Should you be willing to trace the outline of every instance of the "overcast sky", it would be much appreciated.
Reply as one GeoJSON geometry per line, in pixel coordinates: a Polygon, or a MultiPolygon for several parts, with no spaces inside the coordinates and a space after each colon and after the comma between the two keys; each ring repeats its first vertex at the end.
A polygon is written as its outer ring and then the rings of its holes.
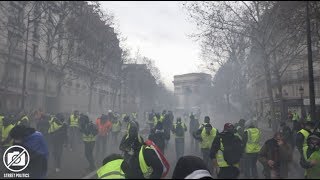
{"type": "Polygon", "coordinates": [[[155,1],[151,2],[145,1],[101,1],[102,8],[113,13],[115,17],[115,21],[118,25],[120,31],[124,37],[127,37],[127,46],[131,49],[133,54],[135,54],[138,48],[141,55],[148,57],[154,60],[156,65],[159,69],[164,82],[169,89],[173,90],[173,76],[176,75],[194,72],[199,72],[199,66],[201,63],[199,56],[200,49],[197,43],[196,43],[187,36],[195,31],[195,25],[188,21],[186,13],[182,8],[181,2],[173,1],[155,1]]]}

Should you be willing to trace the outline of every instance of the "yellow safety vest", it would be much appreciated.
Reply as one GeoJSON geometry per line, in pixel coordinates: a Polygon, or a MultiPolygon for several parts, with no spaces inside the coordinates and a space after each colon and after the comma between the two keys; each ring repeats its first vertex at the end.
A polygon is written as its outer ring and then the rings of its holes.
{"type": "Polygon", "coordinates": [[[117,159],[112,161],[111,161],[106,164],[100,168],[99,169],[97,172],[98,179],[125,179],[125,175],[121,168],[121,165],[124,160],[122,159],[117,159]]]}
{"type": "Polygon", "coordinates": [[[245,130],[247,132],[248,136],[248,138],[245,150],[246,153],[255,153],[259,152],[261,148],[259,142],[260,142],[261,134],[260,130],[257,128],[249,128],[245,130]]]}
{"type": "Polygon", "coordinates": [[[298,121],[299,119],[299,115],[297,113],[293,113],[293,117],[292,120],[294,121],[298,121]]]}
{"type": "Polygon", "coordinates": [[[306,119],[307,121],[311,121],[311,116],[312,115],[308,114],[306,119]]]}
{"type": "Polygon", "coordinates": [[[158,119],[155,115],[154,118],[154,126],[156,126],[158,122],[163,122],[164,118],[165,117],[161,115],[159,119],[158,121],[158,119]]]}
{"type": "MultiPolygon", "coordinates": [[[[10,124],[9,125],[5,127],[3,125],[2,130],[2,142],[4,142],[8,137],[10,132],[14,127],[14,125],[10,124]]],[[[8,147],[12,145],[13,144],[13,140],[11,140],[11,141],[5,144],[4,143],[4,147],[8,147]]]]}
{"type": "MultiPolygon", "coordinates": [[[[320,179],[320,164],[317,165],[311,168],[306,169],[305,171],[305,175],[307,179],[320,179]]],[[[306,146],[304,147],[303,148],[303,155],[306,161],[309,161],[314,160],[319,162],[320,160],[320,152],[319,150],[312,153],[308,159],[307,157],[307,153],[308,147],[306,146]]]]}
{"type": "Polygon", "coordinates": [[[145,179],[149,179],[151,174],[152,174],[153,170],[152,167],[148,166],[146,162],[145,163],[144,155],[143,153],[144,149],[153,149],[152,147],[146,146],[143,145],[140,150],[139,155],[139,160],[140,168],[142,172],[145,179]]]}
{"type": "Polygon", "coordinates": [[[200,145],[202,149],[208,149],[206,148],[210,149],[213,141],[217,134],[217,131],[213,126],[211,132],[210,130],[210,135],[208,135],[207,136],[206,131],[204,127],[201,133],[201,136],[202,140],[201,145],[200,145]]]}
{"type": "Polygon", "coordinates": [[[74,114],[71,114],[70,119],[70,127],[78,127],[78,118],[75,117],[74,114]]]}
{"type": "Polygon", "coordinates": [[[19,120],[16,124],[16,125],[20,125],[22,123],[20,122],[27,121],[25,122],[29,123],[29,120],[28,115],[27,117],[26,115],[22,117],[21,120],[19,120]]]}
{"type": "MultiPolygon", "coordinates": [[[[217,153],[216,157],[219,168],[225,167],[229,167],[231,165],[227,165],[229,164],[224,160],[224,158],[223,154],[224,148],[223,144],[220,138],[220,148],[217,153]]],[[[239,163],[237,163],[232,166],[234,166],[239,168],[239,163]]]]}
{"type": "Polygon", "coordinates": [[[1,129],[2,131],[3,123],[4,116],[1,116],[0,114],[0,131],[1,129]]]}
{"type": "Polygon", "coordinates": [[[309,132],[304,129],[302,129],[299,131],[304,137],[303,147],[307,146],[307,139],[310,134],[309,132]]]}
{"type": "MultiPolygon", "coordinates": [[[[185,123],[184,123],[180,122],[182,123],[178,123],[182,125],[183,131],[183,135],[182,136],[178,136],[175,132],[175,137],[178,138],[184,138],[186,126],[185,123]]],[[[177,124],[174,124],[174,128],[176,131],[177,124]]]]}
{"type": "MultiPolygon", "coordinates": [[[[138,141],[141,143],[143,143],[143,141],[140,135],[138,135],[138,141]]],[[[129,138],[129,134],[127,134],[126,139],[128,139],[129,138]]]]}
{"type": "Polygon", "coordinates": [[[111,132],[119,132],[121,130],[120,121],[117,121],[117,123],[113,123],[112,126],[111,130],[113,131],[111,132]]]}
{"type": "Polygon", "coordinates": [[[58,124],[54,121],[55,117],[51,117],[51,120],[49,122],[50,128],[49,126],[48,133],[50,134],[58,130],[63,126],[58,124]]]}
{"type": "Polygon", "coordinates": [[[135,120],[137,117],[137,113],[132,113],[132,116],[135,120]]]}
{"type": "Polygon", "coordinates": [[[96,137],[95,135],[91,134],[88,135],[84,134],[82,136],[83,141],[86,142],[94,142],[96,137]]]}

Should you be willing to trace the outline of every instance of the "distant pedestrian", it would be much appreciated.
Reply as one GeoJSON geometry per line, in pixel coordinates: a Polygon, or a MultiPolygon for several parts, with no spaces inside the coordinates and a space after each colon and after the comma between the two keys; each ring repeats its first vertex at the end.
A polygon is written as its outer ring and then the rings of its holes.
{"type": "Polygon", "coordinates": [[[63,150],[63,146],[65,138],[67,135],[67,126],[65,122],[64,123],[64,118],[62,114],[60,113],[59,113],[54,116],[51,116],[51,118],[49,122],[50,126],[48,130],[49,139],[50,145],[50,150],[52,153],[54,161],[55,169],[56,172],[59,172],[61,168],[61,161],[63,150]]]}
{"type": "Polygon", "coordinates": [[[187,131],[187,127],[186,127],[185,123],[182,122],[180,116],[179,118],[178,116],[177,121],[173,128],[173,132],[175,135],[175,140],[176,158],[178,162],[178,159],[184,155],[185,145],[185,132],[187,131]]]}
{"type": "Polygon", "coordinates": [[[80,118],[83,123],[83,128],[79,130],[82,132],[82,139],[84,143],[85,156],[89,164],[89,166],[86,170],[91,171],[95,169],[95,167],[93,155],[93,150],[95,145],[96,137],[98,131],[96,126],[90,121],[88,116],[86,115],[81,115],[80,118]]]}
{"type": "Polygon", "coordinates": [[[197,142],[196,141],[193,137],[193,133],[194,133],[198,130],[199,126],[200,126],[199,121],[194,115],[190,115],[189,130],[190,135],[191,139],[191,149],[192,147],[194,151],[197,152],[198,152],[199,147],[199,143],[197,142]]]}

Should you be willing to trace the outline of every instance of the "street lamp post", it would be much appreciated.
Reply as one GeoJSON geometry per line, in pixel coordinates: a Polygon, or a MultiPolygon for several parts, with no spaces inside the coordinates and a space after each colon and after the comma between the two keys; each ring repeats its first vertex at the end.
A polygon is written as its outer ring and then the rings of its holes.
{"type": "Polygon", "coordinates": [[[301,96],[301,116],[304,117],[305,117],[304,104],[303,96],[304,92],[304,88],[301,86],[300,85],[299,92],[301,96]]]}

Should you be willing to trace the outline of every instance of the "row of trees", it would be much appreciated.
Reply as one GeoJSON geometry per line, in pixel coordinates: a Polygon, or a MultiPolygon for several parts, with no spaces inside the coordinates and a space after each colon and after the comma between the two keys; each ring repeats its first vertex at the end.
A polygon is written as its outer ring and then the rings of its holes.
{"type": "MultiPolygon", "coordinates": [[[[280,100],[280,106],[283,111],[282,84],[282,78],[289,66],[295,61],[301,59],[306,53],[306,2],[296,2],[288,1],[284,2],[274,1],[257,1],[243,2],[220,1],[218,2],[187,2],[183,5],[188,11],[189,16],[197,25],[199,31],[192,36],[201,42],[203,55],[203,59],[207,64],[220,67],[214,79],[216,96],[227,97],[217,102],[221,103],[225,102],[230,103],[230,95],[233,100],[239,103],[241,107],[247,107],[253,99],[253,94],[246,90],[250,80],[254,80],[263,79],[267,90],[272,116],[275,117],[275,107],[272,81],[275,80],[278,95],[280,100]]],[[[319,2],[310,2],[310,6],[311,22],[319,22],[319,2]]],[[[319,41],[319,27],[313,26],[312,33],[314,41],[319,41]]],[[[275,120],[273,126],[274,130],[278,127],[275,120]]],[[[244,112],[244,108],[240,111],[244,112]]]]}
{"type": "MultiPolygon", "coordinates": [[[[95,1],[88,2],[82,1],[23,1],[21,2],[14,1],[10,2],[0,2],[0,15],[9,19],[1,18],[0,23],[0,38],[8,42],[7,53],[2,56],[5,62],[4,72],[1,78],[1,88],[4,92],[9,90],[8,89],[12,72],[11,64],[24,47],[24,60],[26,68],[28,62],[39,65],[43,71],[44,79],[42,86],[42,102],[44,110],[46,110],[48,92],[53,88],[50,84],[50,80],[56,78],[56,96],[60,97],[62,87],[68,82],[81,78],[86,81],[89,92],[88,112],[91,112],[93,89],[99,85],[104,84],[110,85],[112,89],[112,107],[116,103],[116,99],[118,92],[121,88],[122,74],[122,65],[128,61],[128,52],[125,48],[121,48],[120,33],[116,33],[114,29],[114,18],[112,14],[102,10],[99,3],[95,1]]],[[[24,101],[26,90],[25,86],[27,77],[27,70],[25,67],[23,75],[23,81],[24,87],[22,91],[22,97],[24,101]]],[[[160,83],[160,78],[159,74],[153,74],[158,80],[160,83]]],[[[6,93],[2,93],[2,99],[5,99],[6,93]]],[[[24,107],[24,103],[22,103],[22,110],[24,107]]]]}

